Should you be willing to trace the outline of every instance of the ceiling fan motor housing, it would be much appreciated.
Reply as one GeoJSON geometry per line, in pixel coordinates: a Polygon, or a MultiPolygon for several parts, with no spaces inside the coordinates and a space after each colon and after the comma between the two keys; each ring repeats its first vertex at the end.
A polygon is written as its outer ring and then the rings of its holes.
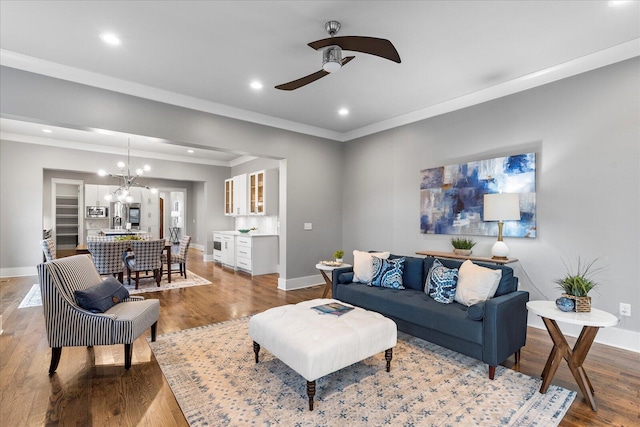
{"type": "Polygon", "coordinates": [[[324,71],[331,73],[337,71],[341,68],[342,64],[342,49],[337,46],[330,46],[323,51],[323,63],[322,67],[324,71]]]}

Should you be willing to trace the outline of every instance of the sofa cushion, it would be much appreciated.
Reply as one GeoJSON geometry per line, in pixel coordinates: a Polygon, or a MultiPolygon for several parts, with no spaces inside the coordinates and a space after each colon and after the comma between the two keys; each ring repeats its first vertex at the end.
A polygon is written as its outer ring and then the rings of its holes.
{"type": "Polygon", "coordinates": [[[446,334],[455,336],[467,341],[477,344],[483,344],[483,322],[472,321],[467,315],[467,307],[457,303],[447,304],[438,303],[422,291],[410,289],[400,290],[376,287],[371,287],[357,283],[346,285],[337,286],[337,295],[332,296],[339,300],[401,320],[446,334]]]}
{"type": "MultiPolygon", "coordinates": [[[[488,268],[502,271],[502,276],[495,293],[495,297],[507,294],[512,292],[517,291],[517,280],[514,276],[514,272],[512,268],[507,266],[484,263],[475,263],[478,265],[488,268]]],[[[441,259],[432,257],[426,257],[424,260],[424,265],[425,279],[433,263],[437,259],[446,267],[451,268],[459,268],[463,262],[449,259],[441,259]]]]}
{"type": "Polygon", "coordinates": [[[439,260],[435,260],[428,275],[428,294],[436,301],[440,303],[448,304],[453,302],[455,297],[457,281],[458,281],[458,268],[448,268],[442,265],[439,260]]]}
{"type": "Polygon", "coordinates": [[[381,259],[385,259],[389,258],[390,254],[389,252],[367,252],[355,250],[353,251],[354,261],[353,269],[354,273],[353,280],[354,282],[367,283],[371,282],[373,275],[373,260],[372,258],[374,255],[381,259]]]}
{"type": "MultiPolygon", "coordinates": [[[[423,265],[424,259],[422,258],[406,256],[405,259],[403,277],[403,286],[408,289],[413,289],[421,291],[424,289],[424,272],[423,265]]],[[[396,259],[401,258],[401,256],[391,254],[388,259],[396,259]]]]}
{"type": "Polygon", "coordinates": [[[403,275],[405,259],[404,257],[391,260],[387,259],[383,259],[373,256],[373,264],[374,272],[372,280],[369,284],[371,286],[382,287],[396,289],[406,289],[403,285],[403,275]]]}
{"type": "Polygon", "coordinates": [[[502,271],[498,269],[491,269],[481,266],[475,264],[469,260],[465,260],[459,268],[458,281],[455,294],[455,301],[466,306],[470,306],[493,297],[496,291],[502,275],[502,271]]]}
{"type": "Polygon", "coordinates": [[[86,310],[96,313],[104,313],[116,304],[129,297],[129,292],[118,280],[110,276],[98,284],[84,290],[78,290],[74,291],[76,300],[79,306],[86,310]]]}

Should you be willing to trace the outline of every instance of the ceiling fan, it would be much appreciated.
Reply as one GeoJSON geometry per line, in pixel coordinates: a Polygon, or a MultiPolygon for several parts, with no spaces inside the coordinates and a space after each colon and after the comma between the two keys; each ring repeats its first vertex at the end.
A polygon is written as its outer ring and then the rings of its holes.
{"type": "Polygon", "coordinates": [[[321,39],[307,44],[315,50],[323,49],[323,65],[321,70],[296,80],[276,86],[276,89],[291,91],[299,88],[315,81],[329,74],[338,70],[356,57],[354,56],[348,56],[342,59],[342,50],[361,52],[377,56],[399,63],[401,62],[398,52],[389,40],[379,38],[360,36],[345,36],[335,37],[341,26],[340,22],[331,20],[325,24],[325,29],[331,38],[321,39]]]}

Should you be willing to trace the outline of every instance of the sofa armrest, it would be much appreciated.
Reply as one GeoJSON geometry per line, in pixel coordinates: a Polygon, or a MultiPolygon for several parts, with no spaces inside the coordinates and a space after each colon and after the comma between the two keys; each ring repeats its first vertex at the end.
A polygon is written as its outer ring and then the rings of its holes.
{"type": "Polygon", "coordinates": [[[483,361],[491,366],[496,366],[518,351],[525,345],[527,329],[527,311],[526,304],[529,300],[529,293],[525,291],[515,291],[486,301],[484,308],[483,329],[483,361]]]}
{"type": "Polygon", "coordinates": [[[336,289],[338,285],[348,284],[352,282],[353,274],[353,266],[347,267],[337,268],[332,271],[332,295],[336,295],[336,289]],[[340,279],[340,275],[345,273],[350,275],[350,277],[344,277],[345,281],[340,279]]]}

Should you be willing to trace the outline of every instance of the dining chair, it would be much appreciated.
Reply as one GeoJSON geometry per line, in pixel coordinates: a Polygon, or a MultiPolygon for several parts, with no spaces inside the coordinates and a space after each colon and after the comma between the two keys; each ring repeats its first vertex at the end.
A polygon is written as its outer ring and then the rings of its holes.
{"type": "MultiPolygon", "coordinates": [[[[151,341],[155,341],[157,324],[159,316],[159,301],[155,299],[146,299],[140,296],[128,296],[128,291],[123,298],[118,300],[114,296],[107,299],[114,304],[102,312],[90,311],[80,306],[78,294],[82,292],[86,295],[109,286],[106,282],[116,280],[108,278],[103,282],[89,254],[66,257],[37,265],[48,342],[52,350],[49,374],[53,374],[58,366],[63,347],[124,344],[125,356],[124,368],[128,370],[131,366],[133,343],[146,329],[151,328],[151,341]]],[[[124,288],[115,282],[120,292],[124,288]]]]}
{"type": "Polygon", "coordinates": [[[135,289],[138,289],[140,273],[142,271],[152,271],[158,287],[160,286],[161,275],[160,274],[162,263],[161,256],[165,246],[165,239],[159,239],[157,240],[135,240],[128,242],[131,252],[124,257],[124,261],[127,268],[127,277],[130,284],[131,282],[131,272],[135,271],[135,289]]]}
{"type": "Polygon", "coordinates": [[[95,267],[100,275],[106,275],[108,274],[118,278],[119,282],[123,283],[123,275],[124,269],[123,254],[126,252],[130,245],[128,241],[107,241],[103,242],[93,241],[87,242],[87,250],[91,253],[95,267]]]}
{"type": "Polygon", "coordinates": [[[41,241],[41,245],[43,252],[44,256],[44,260],[42,261],[51,261],[56,259],[57,258],[56,253],[56,247],[53,238],[48,238],[41,241]]]}
{"type": "MultiPolygon", "coordinates": [[[[186,267],[187,255],[191,240],[191,237],[184,235],[180,240],[179,246],[178,253],[171,253],[171,264],[179,264],[179,269],[174,271],[179,271],[180,275],[187,279],[186,267]]],[[[161,274],[163,274],[163,269],[165,264],[167,264],[167,255],[163,253],[161,257],[162,261],[161,274]]],[[[167,270],[171,269],[171,265],[167,265],[167,270]]]]}

